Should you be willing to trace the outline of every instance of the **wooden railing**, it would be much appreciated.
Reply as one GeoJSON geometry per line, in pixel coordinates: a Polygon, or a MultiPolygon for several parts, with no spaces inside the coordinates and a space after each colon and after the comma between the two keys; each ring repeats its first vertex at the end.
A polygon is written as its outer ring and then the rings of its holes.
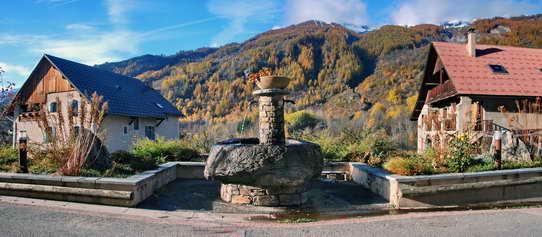
{"type": "Polygon", "coordinates": [[[41,112],[24,112],[20,114],[19,117],[20,120],[35,120],[39,119],[40,113],[41,112]]]}

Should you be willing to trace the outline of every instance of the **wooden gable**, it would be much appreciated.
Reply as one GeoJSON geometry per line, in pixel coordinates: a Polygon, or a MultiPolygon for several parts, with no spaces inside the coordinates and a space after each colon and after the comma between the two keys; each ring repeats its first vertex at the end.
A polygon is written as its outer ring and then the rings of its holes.
{"type": "Polygon", "coordinates": [[[71,91],[75,90],[71,85],[71,83],[63,76],[61,72],[56,69],[48,60],[42,59],[21,90],[21,103],[30,105],[35,104],[42,104],[46,102],[47,94],[52,93],[71,91]]]}
{"type": "Polygon", "coordinates": [[[424,105],[443,99],[448,98],[456,94],[457,92],[453,83],[450,78],[445,66],[440,56],[435,49],[432,43],[430,47],[425,66],[424,74],[414,109],[409,120],[416,121],[424,105]]]}

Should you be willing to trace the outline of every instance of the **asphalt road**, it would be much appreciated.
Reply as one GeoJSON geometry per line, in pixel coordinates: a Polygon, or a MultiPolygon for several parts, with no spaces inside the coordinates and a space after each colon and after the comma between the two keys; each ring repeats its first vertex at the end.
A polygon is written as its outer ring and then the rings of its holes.
{"type": "Polygon", "coordinates": [[[262,222],[231,220],[218,221],[212,216],[196,220],[182,219],[170,219],[176,216],[174,212],[164,216],[145,217],[145,210],[138,211],[139,215],[125,215],[121,213],[112,213],[119,209],[105,207],[97,212],[90,206],[67,209],[56,207],[45,207],[37,205],[25,205],[0,201],[0,237],[21,236],[202,236],[340,236],[491,236],[542,236],[542,208],[531,208],[496,210],[451,212],[417,213],[371,217],[361,217],[323,221],[299,224],[284,224],[274,221],[262,222]]]}

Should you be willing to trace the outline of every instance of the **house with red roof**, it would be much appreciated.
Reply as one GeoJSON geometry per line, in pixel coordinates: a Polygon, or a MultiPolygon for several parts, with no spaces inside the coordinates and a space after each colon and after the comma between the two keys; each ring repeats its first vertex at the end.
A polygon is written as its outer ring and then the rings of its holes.
{"type": "Polygon", "coordinates": [[[528,101],[535,102],[542,93],[542,49],[487,45],[480,45],[476,43],[476,33],[471,30],[468,34],[468,43],[433,42],[430,46],[423,79],[411,119],[418,123],[418,152],[423,152],[428,146],[442,143],[447,136],[461,132],[470,131],[479,132],[480,136],[492,134],[496,130],[512,131],[514,127],[534,130],[542,128],[542,118],[538,115],[531,115],[519,114],[524,118],[509,116],[518,112],[519,101],[528,101]],[[530,120],[530,124],[518,124],[522,120],[530,120]],[[508,112],[503,114],[503,109],[508,112]]]}

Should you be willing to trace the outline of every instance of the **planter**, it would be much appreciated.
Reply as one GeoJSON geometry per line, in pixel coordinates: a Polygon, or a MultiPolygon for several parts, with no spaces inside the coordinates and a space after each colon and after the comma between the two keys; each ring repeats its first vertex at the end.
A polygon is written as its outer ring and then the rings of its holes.
{"type": "Polygon", "coordinates": [[[264,76],[259,78],[256,82],[257,86],[261,89],[284,89],[288,86],[290,79],[286,77],[274,76],[264,76]]]}

